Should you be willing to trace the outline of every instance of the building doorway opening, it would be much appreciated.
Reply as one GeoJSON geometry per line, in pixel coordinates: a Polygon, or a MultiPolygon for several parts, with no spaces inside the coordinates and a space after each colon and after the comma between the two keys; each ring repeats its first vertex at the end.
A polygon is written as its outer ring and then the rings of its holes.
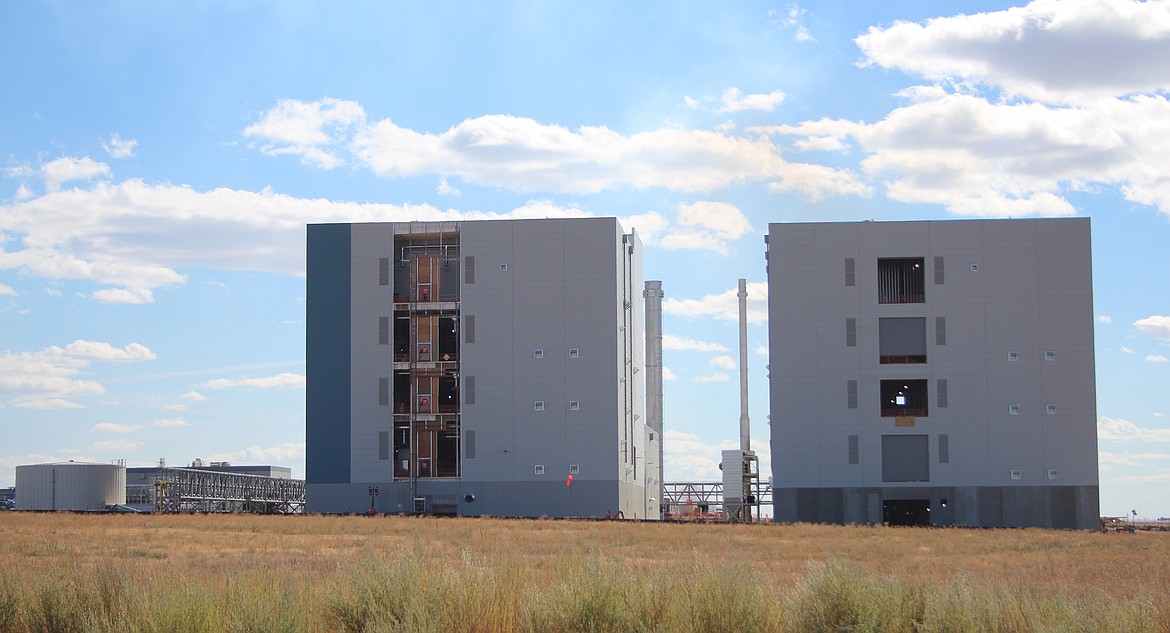
{"type": "Polygon", "coordinates": [[[883,523],[892,526],[930,526],[930,511],[929,500],[884,500],[883,505],[883,523]]]}

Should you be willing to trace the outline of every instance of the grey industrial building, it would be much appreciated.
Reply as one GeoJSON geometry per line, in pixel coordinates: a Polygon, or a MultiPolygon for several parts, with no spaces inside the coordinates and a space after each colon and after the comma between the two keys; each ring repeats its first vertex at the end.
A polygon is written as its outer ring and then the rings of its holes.
{"type": "Polygon", "coordinates": [[[307,230],[307,283],[306,504],[309,512],[392,512],[511,516],[601,516],[620,513],[629,518],[658,517],[661,433],[646,426],[641,242],[611,217],[443,222],[313,224],[307,230]]]}
{"type": "Polygon", "coordinates": [[[770,224],[767,238],[771,436],[776,517],[782,521],[1039,527],[1095,529],[1099,520],[1090,221],[1086,218],[1064,219],[770,224]]]}

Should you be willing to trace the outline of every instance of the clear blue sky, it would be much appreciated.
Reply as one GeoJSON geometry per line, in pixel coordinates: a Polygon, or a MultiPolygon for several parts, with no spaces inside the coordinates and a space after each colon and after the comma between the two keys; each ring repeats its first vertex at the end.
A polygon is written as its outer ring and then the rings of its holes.
{"type": "Polygon", "coordinates": [[[287,465],[304,474],[304,226],[305,222],[612,215],[644,237],[646,277],[664,280],[668,480],[715,480],[720,450],[737,438],[738,404],[734,287],[739,276],[751,282],[751,395],[754,445],[767,463],[766,296],[762,238],[769,222],[1059,216],[1093,218],[1102,513],[1170,516],[1170,127],[1170,3],[1121,0],[1040,1],[1027,4],[992,2],[937,2],[712,3],[708,2],[470,3],[0,2],[0,319],[0,485],[12,485],[14,465],[62,459],[184,464],[195,458],[287,465]]]}

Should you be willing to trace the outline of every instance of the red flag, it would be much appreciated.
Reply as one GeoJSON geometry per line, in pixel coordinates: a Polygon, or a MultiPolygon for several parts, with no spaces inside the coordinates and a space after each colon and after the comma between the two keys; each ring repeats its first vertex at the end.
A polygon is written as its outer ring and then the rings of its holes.
{"type": "Polygon", "coordinates": [[[568,474],[566,482],[566,486],[571,486],[573,479],[573,474],[568,474]]]}

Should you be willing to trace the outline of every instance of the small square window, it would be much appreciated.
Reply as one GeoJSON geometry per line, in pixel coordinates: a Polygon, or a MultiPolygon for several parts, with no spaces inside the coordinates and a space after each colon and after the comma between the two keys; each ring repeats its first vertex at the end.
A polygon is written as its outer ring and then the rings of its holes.
{"type": "Polygon", "coordinates": [[[544,465],[538,464],[534,466],[534,474],[539,476],[545,474],[545,470],[544,465]]]}
{"type": "Polygon", "coordinates": [[[1047,404],[1046,407],[1046,413],[1051,415],[1056,413],[1056,405],[1052,404],[1047,404]]]}
{"type": "Polygon", "coordinates": [[[577,348],[571,348],[568,352],[568,357],[571,359],[575,359],[579,358],[580,354],[580,350],[577,348]]]}
{"type": "Polygon", "coordinates": [[[580,475],[580,468],[578,464],[571,464],[569,467],[569,474],[574,475],[580,475]]]}
{"type": "Polygon", "coordinates": [[[1008,351],[1007,356],[1008,360],[1013,362],[1018,361],[1019,356],[1017,352],[1013,351],[1008,351]]]}
{"type": "Polygon", "coordinates": [[[545,405],[544,401],[539,401],[539,400],[534,402],[534,410],[537,411],[542,411],[545,409],[545,405]]]}
{"type": "Polygon", "coordinates": [[[1044,359],[1047,361],[1053,361],[1055,358],[1055,352],[1051,350],[1049,350],[1044,352],[1044,359]]]}
{"type": "Polygon", "coordinates": [[[569,404],[569,410],[572,411],[576,411],[580,410],[580,405],[579,401],[570,401],[569,404]]]}
{"type": "Polygon", "coordinates": [[[503,271],[507,271],[508,269],[508,264],[506,263],[501,263],[500,266],[500,270],[503,271]]]}
{"type": "Polygon", "coordinates": [[[979,269],[979,265],[976,263],[972,263],[970,266],[970,270],[973,272],[977,272],[979,269]]]}
{"type": "Polygon", "coordinates": [[[541,348],[537,348],[533,350],[533,355],[534,359],[544,359],[544,350],[541,348]]]}
{"type": "Polygon", "coordinates": [[[1010,476],[1012,480],[1018,480],[1022,479],[1022,474],[1020,470],[1010,470],[1010,476]]]}
{"type": "Polygon", "coordinates": [[[1050,469],[1047,471],[1048,479],[1053,480],[1057,479],[1058,475],[1057,470],[1053,469],[1050,469]]]}
{"type": "Polygon", "coordinates": [[[1017,404],[1010,404],[1009,407],[1009,414],[1014,415],[1018,415],[1020,412],[1020,406],[1017,404]]]}

